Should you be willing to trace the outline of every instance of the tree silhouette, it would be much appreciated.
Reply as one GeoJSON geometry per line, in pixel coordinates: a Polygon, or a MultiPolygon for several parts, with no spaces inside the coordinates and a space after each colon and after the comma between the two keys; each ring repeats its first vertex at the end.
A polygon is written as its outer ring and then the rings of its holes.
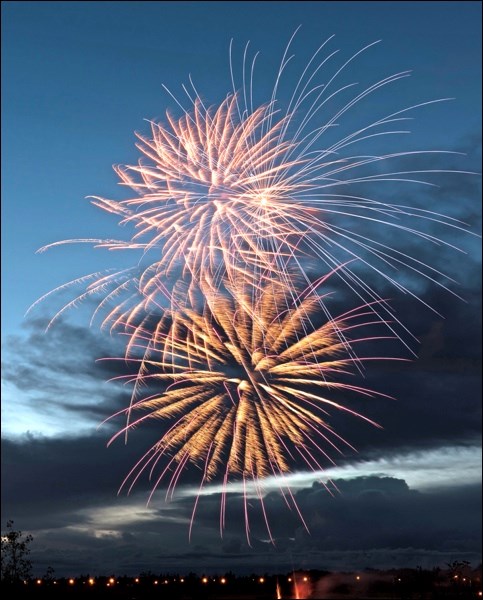
{"type": "Polygon", "coordinates": [[[1,541],[1,579],[3,583],[14,584],[29,577],[32,567],[31,562],[28,558],[30,551],[29,544],[33,541],[33,537],[29,535],[24,536],[23,531],[17,531],[13,529],[14,522],[11,520],[7,520],[7,532],[2,534],[1,541]]]}

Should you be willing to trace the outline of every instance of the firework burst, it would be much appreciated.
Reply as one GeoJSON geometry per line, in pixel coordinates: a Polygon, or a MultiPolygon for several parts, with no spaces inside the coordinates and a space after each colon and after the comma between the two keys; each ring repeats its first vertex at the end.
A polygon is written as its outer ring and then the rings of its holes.
{"type": "MultiPolygon", "coordinates": [[[[102,314],[103,326],[129,328],[143,314],[163,311],[167,306],[176,311],[184,300],[172,292],[179,280],[187,283],[190,302],[196,293],[208,294],[225,286],[257,286],[266,281],[291,289],[294,272],[309,284],[314,277],[332,270],[361,301],[375,304],[388,320],[398,321],[367,276],[369,272],[403,292],[417,296],[400,281],[400,271],[431,280],[445,289],[449,278],[432,266],[387,241],[388,235],[394,240],[405,234],[439,245],[451,245],[413,223],[440,224],[463,230],[461,222],[420,208],[388,203],[363,193],[383,181],[430,184],[419,179],[441,171],[418,169],[397,170],[400,160],[435,153],[427,150],[397,151],[375,154],[371,144],[410,132],[400,128],[414,109],[433,102],[425,102],[368,120],[353,131],[329,143],[335,129],[368,97],[408,76],[409,72],[396,73],[353,93],[356,84],[337,84],[343,72],[368,46],[335,67],[337,51],[320,58],[329,40],[316,51],[299,77],[288,103],[278,98],[280,82],[291,58],[288,44],[269,101],[255,108],[253,84],[256,57],[250,62],[245,48],[242,73],[242,91],[230,93],[218,107],[207,107],[192,83],[192,92],[185,88],[189,104],[184,110],[180,118],[167,113],[165,124],[151,121],[151,136],[138,135],[138,147],[143,156],[138,165],[115,167],[122,184],[134,190],[136,197],[118,201],[94,197],[93,204],[119,217],[121,225],[131,225],[134,232],[129,240],[85,239],[53,243],[87,242],[111,250],[141,250],[143,258],[131,268],[105,273],[93,273],[66,284],[84,286],[84,292],[61,309],[59,314],[87,297],[101,298],[96,315],[102,314]],[[321,84],[320,73],[333,71],[321,84]],[[352,152],[366,144],[366,152],[352,152]],[[350,100],[341,100],[350,91],[350,100]]],[[[233,90],[237,87],[232,67],[233,90]]]]}
{"type": "MultiPolygon", "coordinates": [[[[364,340],[387,339],[383,336],[354,337],[354,332],[382,323],[375,320],[370,306],[365,305],[319,324],[321,298],[310,289],[295,301],[277,288],[267,287],[255,295],[234,290],[232,295],[214,294],[208,297],[203,314],[186,309],[178,313],[174,327],[160,321],[157,327],[146,329],[141,357],[135,360],[137,374],[133,380],[137,393],[162,386],[162,391],[133,399],[131,406],[117,414],[127,414],[128,422],[113,439],[150,420],[161,419],[168,423],[166,432],[139,461],[123,483],[131,489],[143,472],[148,471],[154,480],[153,492],[164,479],[168,480],[167,496],[171,495],[184,469],[191,464],[197,465],[203,473],[201,485],[221,475],[224,487],[234,478],[253,483],[260,492],[260,481],[271,474],[279,478],[301,461],[312,470],[321,471],[320,457],[333,463],[332,452],[341,452],[340,446],[352,447],[330,426],[330,412],[341,411],[376,425],[372,420],[334,399],[332,395],[352,392],[368,397],[381,394],[342,380],[369,359],[355,357],[353,347],[364,340]]],[[[221,529],[224,525],[225,496],[224,490],[221,509],[221,529]]],[[[143,337],[139,327],[136,341],[141,344],[143,337]]]]}

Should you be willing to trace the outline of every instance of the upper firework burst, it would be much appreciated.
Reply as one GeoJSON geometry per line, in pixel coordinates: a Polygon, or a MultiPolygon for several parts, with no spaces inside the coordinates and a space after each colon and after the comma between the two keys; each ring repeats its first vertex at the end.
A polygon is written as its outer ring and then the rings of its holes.
{"type": "MultiPolygon", "coordinates": [[[[463,224],[416,206],[389,203],[375,191],[380,182],[422,183],[440,170],[414,167],[414,160],[435,150],[402,150],[389,141],[409,132],[401,128],[410,111],[433,102],[426,102],[385,113],[372,109],[365,113],[368,98],[379,95],[381,89],[408,76],[408,72],[396,73],[354,91],[356,84],[339,81],[345,68],[372,44],[335,66],[337,51],[320,58],[327,42],[317,50],[293,86],[289,101],[282,102],[279,86],[290,60],[288,45],[267,101],[255,106],[253,83],[255,59],[250,63],[245,49],[240,93],[233,91],[216,107],[207,107],[194,87],[187,95],[190,103],[185,108],[173,97],[184,112],[177,118],[168,113],[164,122],[151,122],[151,135],[139,137],[138,147],[143,156],[138,165],[115,167],[122,183],[134,190],[137,196],[119,201],[96,197],[92,201],[102,209],[121,217],[120,223],[133,225],[133,235],[127,240],[99,239],[69,240],[95,243],[99,247],[142,251],[144,258],[129,269],[77,279],[73,283],[87,285],[80,299],[98,295],[103,299],[104,323],[129,324],[141,314],[165,309],[167,301],[173,309],[173,281],[187,284],[191,293],[218,291],[226,285],[258,287],[263,280],[290,289],[294,272],[308,282],[335,269],[340,280],[365,303],[375,301],[384,318],[395,319],[381,299],[380,289],[388,283],[415,296],[407,282],[412,278],[427,278],[445,289],[449,278],[408,250],[408,239],[451,246],[437,237],[434,228],[440,224],[461,229],[463,224]],[[340,127],[346,118],[353,129],[340,127]]],[[[233,90],[237,88],[232,68],[233,90]]]]}

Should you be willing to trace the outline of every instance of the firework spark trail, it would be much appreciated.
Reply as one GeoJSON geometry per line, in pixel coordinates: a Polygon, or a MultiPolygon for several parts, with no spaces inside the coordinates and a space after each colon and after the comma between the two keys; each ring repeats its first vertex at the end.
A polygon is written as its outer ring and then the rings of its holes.
{"type": "MultiPolygon", "coordinates": [[[[321,455],[331,462],[329,450],[342,452],[340,446],[353,447],[329,426],[330,411],[342,411],[376,426],[376,422],[330,397],[335,392],[355,393],[367,397],[386,395],[340,380],[355,369],[355,361],[340,338],[341,333],[351,346],[370,340],[387,339],[389,336],[353,337],[354,332],[383,324],[365,304],[321,325],[310,319],[313,314],[320,320],[320,297],[311,291],[291,306],[289,292],[274,296],[272,287],[258,292],[255,303],[252,293],[227,295],[209,294],[203,314],[186,309],[177,315],[176,331],[167,324],[164,332],[159,326],[154,335],[149,329],[145,336],[145,348],[139,348],[142,358],[129,360],[143,365],[135,376],[120,376],[135,383],[137,393],[160,385],[160,392],[133,399],[131,406],[118,412],[127,416],[127,423],[110,441],[153,419],[162,419],[168,423],[168,429],[134,466],[122,484],[130,489],[147,469],[155,481],[153,492],[163,479],[168,479],[167,496],[171,495],[186,466],[194,464],[202,468],[203,475],[198,496],[206,482],[212,481],[224,471],[223,489],[235,478],[254,482],[269,536],[271,532],[262,492],[262,479],[270,475],[282,478],[300,458],[313,470],[324,469],[316,457],[321,455]],[[167,461],[159,476],[154,474],[162,459],[167,461]]],[[[224,528],[226,492],[222,492],[219,527],[224,528]]],[[[294,507],[295,498],[284,494],[289,506],[294,507]]],[[[248,509],[246,509],[246,532],[249,540],[248,509]]],[[[358,364],[378,357],[357,358],[358,364]]]]}

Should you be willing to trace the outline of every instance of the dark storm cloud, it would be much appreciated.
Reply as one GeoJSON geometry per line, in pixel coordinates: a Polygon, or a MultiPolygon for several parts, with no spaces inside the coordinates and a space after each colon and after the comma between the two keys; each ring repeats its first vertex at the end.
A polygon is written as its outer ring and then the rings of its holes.
{"type": "Polygon", "coordinates": [[[363,384],[392,396],[395,400],[375,398],[356,403],[361,411],[375,420],[382,426],[382,430],[369,429],[356,422],[351,425],[339,415],[334,416],[333,424],[340,430],[346,430],[350,440],[362,455],[377,455],[398,452],[405,448],[425,448],[455,445],[478,444],[481,438],[481,360],[477,337],[471,329],[478,329],[478,317],[475,310],[469,309],[460,321],[432,319],[418,325],[421,339],[420,356],[407,363],[394,366],[390,364],[373,365],[366,372],[363,384]]]}
{"type": "MultiPolygon", "coordinates": [[[[2,440],[2,458],[5,467],[2,472],[4,501],[6,513],[24,512],[28,514],[33,498],[38,511],[51,512],[59,517],[62,513],[88,506],[93,502],[97,503],[102,499],[111,498],[119,486],[125,473],[125,464],[119,462],[122,458],[122,448],[118,448],[115,456],[107,450],[105,437],[98,435],[66,439],[58,438],[36,438],[32,436],[26,436],[17,440],[2,440]]],[[[30,526],[34,526],[35,516],[34,512],[30,526]]]]}
{"type": "MultiPolygon", "coordinates": [[[[295,511],[289,512],[281,493],[271,492],[264,499],[271,532],[278,545],[284,546],[293,538],[292,550],[300,552],[311,550],[335,550],[342,551],[381,548],[403,548],[411,545],[430,550],[450,550],[452,544],[462,550],[478,551],[479,545],[478,533],[480,493],[477,485],[423,493],[410,489],[403,480],[386,477],[369,476],[350,480],[334,480],[340,492],[331,496],[319,482],[296,492],[295,499],[311,532],[304,529],[295,511]]],[[[241,497],[229,496],[227,510],[227,533],[243,540],[245,536],[242,501],[241,497]]],[[[202,526],[211,523],[215,528],[219,517],[220,495],[202,497],[196,515],[202,526]]],[[[267,529],[257,500],[249,500],[250,532],[255,541],[267,540],[267,529]]],[[[178,502],[178,512],[182,512],[184,504],[187,517],[191,514],[192,498],[178,502]]],[[[267,552],[271,551],[271,545],[262,543],[267,552]]],[[[193,540],[197,541],[195,521],[193,540]]]]}
{"type": "MultiPolygon", "coordinates": [[[[480,515],[479,508],[481,499],[478,485],[425,494],[409,489],[404,481],[390,478],[367,477],[350,480],[335,480],[341,492],[331,497],[320,483],[299,491],[294,496],[311,532],[305,531],[295,513],[289,513],[281,494],[272,492],[264,499],[272,535],[275,539],[276,547],[268,543],[268,534],[261,510],[255,510],[256,500],[249,501],[251,543],[263,565],[275,556],[290,569],[288,556],[307,569],[314,566],[334,568],[331,555],[339,557],[338,569],[342,568],[346,559],[349,564],[349,556],[358,553],[368,561],[373,553],[386,553],[385,561],[378,560],[387,567],[410,562],[416,565],[420,554],[433,555],[433,565],[438,563],[437,553],[472,555],[474,561],[480,551],[479,531],[480,515]],[[410,547],[414,549],[413,561],[401,560],[401,552],[410,547]]],[[[245,537],[243,517],[239,514],[242,498],[233,496],[228,498],[227,519],[227,535],[231,536],[230,545],[223,546],[224,551],[234,549],[241,553],[249,549],[245,537]]],[[[219,510],[220,496],[203,497],[196,515],[203,531],[197,535],[199,523],[195,522],[193,537],[194,541],[207,535],[202,526],[210,522],[216,527],[219,510]]],[[[186,499],[186,514],[191,511],[186,499]]],[[[235,560],[236,553],[229,558],[235,560]]]]}
{"type": "Polygon", "coordinates": [[[4,365],[5,379],[12,381],[21,389],[31,389],[38,390],[40,384],[55,386],[55,376],[77,376],[80,382],[95,380],[100,376],[113,377],[123,372],[122,367],[117,367],[114,361],[95,361],[100,358],[112,356],[114,351],[119,351],[119,344],[115,344],[115,339],[87,325],[78,325],[59,319],[47,331],[45,319],[27,319],[24,325],[25,335],[8,336],[4,350],[14,359],[4,365]],[[25,365],[30,365],[30,369],[24,370],[25,365]],[[44,381],[41,376],[47,376],[44,381]]]}
{"type": "MultiPolygon", "coordinates": [[[[147,427],[138,435],[131,435],[125,445],[123,437],[107,448],[105,447],[110,436],[103,428],[98,432],[93,431],[83,435],[62,437],[38,437],[30,434],[10,439],[2,439],[2,506],[7,519],[20,515],[26,527],[35,528],[41,514],[53,516],[48,527],[56,527],[55,521],[70,520],[76,511],[116,502],[116,494],[127,474],[142,455],[160,437],[159,429],[147,427]]],[[[135,488],[137,505],[141,508],[145,506],[155,478],[141,477],[135,488]]],[[[198,485],[200,476],[198,468],[191,468],[183,476],[182,483],[198,485]]],[[[127,496],[127,486],[120,493],[118,502],[120,507],[132,501],[127,496]]],[[[160,490],[159,497],[165,496],[160,490]]],[[[43,520],[41,526],[47,526],[43,520]]]]}
{"type": "MultiPolygon", "coordinates": [[[[60,423],[63,418],[66,428],[75,432],[76,426],[80,431],[85,427],[95,427],[111,414],[129,403],[130,389],[116,383],[106,383],[109,379],[127,375],[129,366],[123,361],[107,360],[103,358],[122,356],[117,340],[85,326],[76,325],[60,320],[47,331],[44,319],[34,319],[26,322],[23,335],[8,336],[3,348],[2,380],[13,388],[14,403],[23,407],[22,415],[28,430],[42,431],[46,423],[60,423]]],[[[4,431],[8,434],[8,425],[4,431]]]]}
{"type": "Polygon", "coordinates": [[[477,486],[456,486],[423,493],[410,489],[402,479],[376,476],[334,481],[341,491],[331,496],[321,484],[315,483],[295,492],[295,499],[310,530],[309,536],[294,510],[290,512],[280,492],[268,492],[264,501],[275,546],[269,543],[266,526],[257,497],[248,500],[251,546],[246,543],[243,500],[238,492],[227,495],[226,530],[222,540],[219,534],[220,493],[201,497],[196,513],[191,545],[188,541],[188,524],[193,512],[194,496],[180,487],[171,503],[165,505],[163,492],[155,496],[149,509],[144,507],[145,495],[140,493],[131,498],[115,497],[115,490],[125,471],[125,446],[114,449],[114,454],[105,450],[101,439],[81,438],[75,440],[47,439],[41,440],[3,441],[3,520],[12,516],[18,526],[33,533],[35,540],[32,557],[38,571],[53,563],[58,574],[108,571],[136,573],[142,570],[173,571],[234,569],[238,571],[290,569],[292,560],[301,568],[361,568],[374,564],[382,567],[424,564],[430,566],[464,558],[475,561],[479,551],[480,495],[477,486]]]}

